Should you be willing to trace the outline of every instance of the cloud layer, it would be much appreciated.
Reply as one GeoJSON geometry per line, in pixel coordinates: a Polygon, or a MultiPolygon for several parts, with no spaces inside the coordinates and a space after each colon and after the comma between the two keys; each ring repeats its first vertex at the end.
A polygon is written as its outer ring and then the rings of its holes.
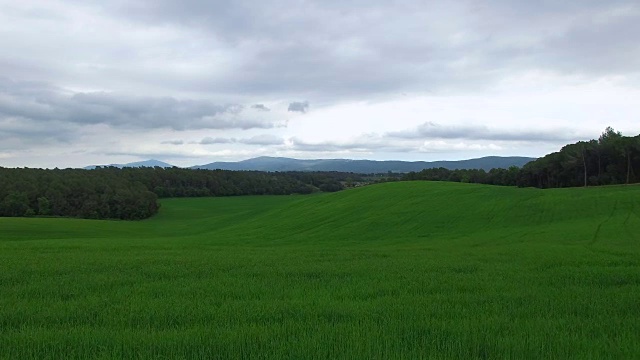
{"type": "MultiPolygon", "coordinates": [[[[638,103],[640,91],[640,3],[630,0],[517,1],[513,0],[444,2],[438,1],[284,1],[125,0],[56,1],[26,0],[0,3],[0,149],[0,166],[33,164],[55,166],[58,159],[69,159],[69,165],[85,165],[79,154],[109,154],[116,156],[155,154],[195,159],[220,155],[232,159],[256,155],[338,154],[382,158],[401,158],[416,153],[487,154],[542,155],[552,147],[590,136],[609,125],[624,131],[640,131],[638,103]],[[522,107],[510,106],[516,100],[522,107]]],[[[109,162],[137,160],[121,158],[109,162]]]]}
{"type": "Polygon", "coordinates": [[[81,92],[73,93],[44,84],[29,82],[18,82],[0,78],[0,117],[24,119],[45,125],[54,121],[83,125],[104,124],[113,127],[138,128],[143,129],[164,128],[176,130],[195,129],[231,129],[272,128],[280,124],[263,119],[253,108],[246,109],[242,104],[218,104],[204,100],[179,100],[172,97],[145,97],[102,92],[81,92]]]}
{"type": "Polygon", "coordinates": [[[567,142],[581,139],[581,137],[569,130],[561,128],[557,128],[546,130],[520,129],[491,129],[483,125],[443,125],[432,122],[426,122],[414,129],[388,133],[389,137],[405,139],[459,139],[482,140],[516,141],[567,142]]]}
{"type": "Polygon", "coordinates": [[[435,1],[390,3],[380,0],[364,2],[360,0],[336,1],[301,1],[293,4],[279,1],[262,1],[258,3],[246,0],[230,2],[191,0],[180,2],[164,0],[149,2],[108,2],[102,6],[104,10],[133,22],[156,26],[170,24],[175,27],[192,29],[222,46],[236,49],[230,56],[237,60],[226,77],[219,78],[226,91],[282,93],[292,95],[309,94],[321,98],[367,96],[403,91],[430,91],[448,89],[464,90],[482,87],[482,83],[500,80],[504,73],[529,69],[544,69],[560,73],[569,72],[587,75],[616,75],[638,70],[636,60],[640,54],[640,45],[634,40],[640,33],[640,7],[636,1],[565,1],[558,3],[539,0],[527,2],[507,0],[481,4],[474,1],[462,1],[449,4],[435,1]]]}

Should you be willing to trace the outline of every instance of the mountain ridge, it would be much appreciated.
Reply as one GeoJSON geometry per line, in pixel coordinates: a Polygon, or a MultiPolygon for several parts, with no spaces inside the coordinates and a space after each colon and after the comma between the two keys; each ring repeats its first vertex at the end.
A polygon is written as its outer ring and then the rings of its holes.
{"type": "Polygon", "coordinates": [[[159,167],[170,168],[175,166],[162,161],[153,159],[148,160],[140,161],[121,164],[97,165],[90,165],[83,168],[83,169],[90,170],[94,169],[97,167],[116,167],[120,168],[129,167],[154,167],[158,166],[159,167]]]}
{"type": "MultiPolygon", "coordinates": [[[[282,157],[261,156],[234,162],[215,162],[187,167],[193,169],[248,171],[265,171],[269,172],[298,171],[331,171],[361,173],[385,173],[390,172],[399,173],[416,172],[424,169],[442,167],[450,170],[463,169],[481,169],[488,171],[493,168],[507,168],[511,166],[521,167],[525,164],[536,159],[530,157],[510,156],[506,157],[496,156],[491,156],[460,160],[420,161],[380,160],[336,159],[299,159],[282,157]]],[[[96,165],[87,166],[82,169],[92,170],[99,166],[106,167],[112,166],[121,168],[128,167],[160,167],[169,168],[175,166],[159,160],[152,159],[122,164],[96,165]]]]}
{"type": "Polygon", "coordinates": [[[423,161],[377,160],[335,159],[312,159],[308,160],[279,157],[262,156],[235,162],[213,162],[208,164],[192,166],[191,169],[204,169],[270,171],[333,171],[363,173],[374,173],[397,172],[401,173],[415,171],[420,171],[426,168],[436,168],[443,167],[451,170],[460,169],[482,169],[487,171],[493,168],[507,168],[511,166],[516,166],[520,167],[536,158],[514,156],[507,157],[491,156],[461,160],[423,161]]]}

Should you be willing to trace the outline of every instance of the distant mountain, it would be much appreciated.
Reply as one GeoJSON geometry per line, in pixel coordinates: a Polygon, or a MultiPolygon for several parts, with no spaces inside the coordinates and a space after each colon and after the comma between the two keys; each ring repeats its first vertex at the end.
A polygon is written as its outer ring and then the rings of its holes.
{"type": "Polygon", "coordinates": [[[127,167],[155,167],[170,168],[175,166],[158,160],[150,159],[152,160],[148,160],[123,164],[98,165],[92,165],[83,168],[89,170],[94,169],[98,166],[106,166],[122,168],[127,167]]]}
{"type": "Polygon", "coordinates": [[[383,161],[365,160],[331,159],[304,160],[280,157],[259,157],[236,162],[217,162],[191,167],[195,169],[249,170],[266,171],[333,171],[363,173],[383,173],[390,172],[402,173],[414,171],[420,171],[426,168],[437,168],[441,167],[452,170],[457,169],[483,169],[487,171],[493,168],[507,168],[511,166],[516,166],[520,167],[536,158],[522,157],[508,157],[490,156],[480,158],[456,161],[435,161],[431,162],[419,161],[410,162],[406,161],[383,161]]]}

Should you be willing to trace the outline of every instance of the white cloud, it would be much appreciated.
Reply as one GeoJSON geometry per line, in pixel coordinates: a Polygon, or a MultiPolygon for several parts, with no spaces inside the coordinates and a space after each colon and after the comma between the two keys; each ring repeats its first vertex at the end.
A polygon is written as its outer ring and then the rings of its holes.
{"type": "Polygon", "coordinates": [[[461,142],[463,141],[456,142],[441,140],[437,140],[435,141],[426,141],[419,147],[419,151],[424,152],[430,153],[435,152],[445,152],[468,151],[488,151],[502,150],[502,147],[492,143],[487,144],[473,143],[461,142]]]}

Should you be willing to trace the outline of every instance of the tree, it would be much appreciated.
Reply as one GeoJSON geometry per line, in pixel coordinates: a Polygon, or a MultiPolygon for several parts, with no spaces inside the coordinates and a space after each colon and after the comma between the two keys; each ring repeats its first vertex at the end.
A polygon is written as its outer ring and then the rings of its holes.
{"type": "Polygon", "coordinates": [[[589,143],[583,141],[579,141],[581,142],[576,143],[573,149],[575,158],[581,165],[583,169],[583,186],[587,188],[587,178],[588,180],[587,171],[588,173],[587,164],[587,148],[589,147],[589,143]]]}
{"type": "Polygon", "coordinates": [[[622,182],[623,174],[622,176],[621,164],[624,155],[624,151],[622,148],[623,137],[621,133],[616,131],[612,127],[607,127],[598,140],[601,157],[601,161],[603,162],[604,172],[600,174],[606,178],[601,180],[606,184],[618,183],[622,182]]]}
{"type": "Polygon", "coordinates": [[[41,215],[50,215],[51,213],[51,206],[49,201],[48,198],[43,196],[44,197],[38,197],[37,201],[38,205],[38,214],[41,215]]]}
{"type": "Polygon", "coordinates": [[[0,213],[5,216],[16,217],[25,216],[27,212],[30,208],[28,202],[28,198],[26,194],[21,192],[15,192],[15,191],[8,194],[0,204],[0,213]]]}

